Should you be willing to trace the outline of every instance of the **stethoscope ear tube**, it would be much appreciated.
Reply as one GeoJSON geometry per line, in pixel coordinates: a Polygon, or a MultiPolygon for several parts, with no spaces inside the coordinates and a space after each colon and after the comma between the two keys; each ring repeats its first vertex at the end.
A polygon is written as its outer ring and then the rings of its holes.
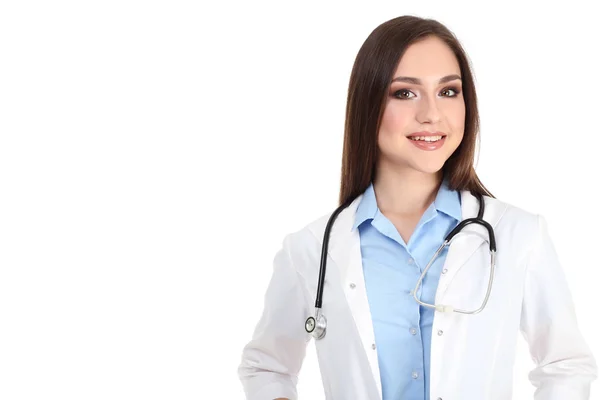
{"type": "Polygon", "coordinates": [[[330,217],[326,226],[324,234],[322,248],[321,252],[320,267],[315,306],[316,309],[321,309],[322,305],[322,301],[324,285],[324,281],[326,272],[326,261],[328,250],[329,239],[331,230],[335,220],[340,213],[344,209],[350,205],[352,201],[349,200],[336,209],[330,217]]]}
{"type": "Polygon", "coordinates": [[[333,212],[328,221],[324,234],[321,254],[319,275],[315,305],[315,316],[307,318],[305,325],[305,330],[309,333],[316,339],[322,339],[326,333],[327,322],[325,317],[321,312],[325,276],[326,272],[326,260],[328,252],[329,237],[333,224],[335,220],[342,210],[348,207],[354,199],[352,198],[340,206],[333,212]]]}
{"type": "Polygon", "coordinates": [[[496,252],[496,244],[495,235],[492,226],[486,221],[482,219],[476,218],[470,218],[462,221],[448,234],[445,240],[448,242],[451,242],[453,237],[457,234],[466,226],[473,223],[476,223],[485,227],[488,231],[489,243],[490,251],[496,252]]]}

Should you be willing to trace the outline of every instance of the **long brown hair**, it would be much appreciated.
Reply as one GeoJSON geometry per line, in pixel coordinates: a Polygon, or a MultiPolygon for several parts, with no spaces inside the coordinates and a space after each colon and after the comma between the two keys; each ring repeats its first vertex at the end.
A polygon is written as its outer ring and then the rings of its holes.
{"type": "Polygon", "coordinates": [[[433,35],[445,42],[454,53],[460,66],[466,112],[464,136],[460,144],[444,165],[442,169],[451,190],[468,190],[474,195],[480,194],[494,197],[481,183],[474,169],[474,157],[479,129],[479,117],[475,87],[469,61],[460,43],[451,31],[438,21],[409,15],[395,18],[383,23],[373,30],[360,49],[354,63],[349,82],[344,133],[339,204],[347,204],[364,192],[375,177],[379,151],[377,143],[377,137],[388,91],[394,74],[402,56],[408,47],[412,44],[433,35]]]}

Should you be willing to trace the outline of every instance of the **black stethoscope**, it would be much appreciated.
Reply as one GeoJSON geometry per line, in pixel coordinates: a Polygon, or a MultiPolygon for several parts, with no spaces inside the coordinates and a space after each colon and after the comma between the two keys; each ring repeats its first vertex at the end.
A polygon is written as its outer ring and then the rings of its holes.
{"type": "MultiPolygon", "coordinates": [[[[418,303],[424,306],[430,307],[442,312],[456,312],[466,314],[476,314],[483,310],[488,301],[491,290],[493,280],[495,264],[496,244],[494,231],[490,224],[483,220],[484,209],[485,207],[483,196],[477,192],[476,196],[479,202],[479,211],[477,217],[463,220],[447,235],[443,243],[438,249],[422,273],[413,292],[413,296],[418,303]],[[489,246],[491,257],[491,266],[489,282],[485,298],[482,304],[478,309],[471,311],[467,311],[459,309],[446,305],[437,305],[421,302],[417,297],[417,292],[422,280],[430,267],[443,249],[451,244],[453,239],[463,228],[472,223],[476,223],[482,225],[487,229],[489,238],[489,246]]],[[[337,208],[330,217],[326,226],[321,254],[319,278],[318,283],[315,305],[315,315],[307,318],[305,325],[306,332],[310,333],[316,340],[321,339],[325,336],[327,324],[327,320],[321,311],[324,282],[326,270],[326,259],[330,232],[334,222],[341,211],[346,208],[352,203],[353,198],[337,208]]]]}

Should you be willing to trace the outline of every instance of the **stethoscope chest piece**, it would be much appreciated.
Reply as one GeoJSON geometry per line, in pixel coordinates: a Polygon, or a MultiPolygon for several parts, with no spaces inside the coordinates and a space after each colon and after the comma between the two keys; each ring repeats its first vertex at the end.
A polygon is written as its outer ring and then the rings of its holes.
{"type": "Polygon", "coordinates": [[[321,314],[320,309],[316,309],[315,317],[308,317],[305,323],[305,328],[306,332],[310,333],[314,338],[318,340],[323,338],[326,333],[326,328],[327,322],[325,316],[321,314]]]}

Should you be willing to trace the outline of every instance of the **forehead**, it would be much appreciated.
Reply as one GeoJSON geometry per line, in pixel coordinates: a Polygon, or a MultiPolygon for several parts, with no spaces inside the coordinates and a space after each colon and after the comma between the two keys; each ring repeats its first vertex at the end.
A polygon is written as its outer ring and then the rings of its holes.
{"type": "Polygon", "coordinates": [[[436,37],[429,37],[421,41],[414,43],[409,46],[400,60],[394,77],[401,75],[420,78],[425,81],[436,82],[441,77],[453,73],[460,74],[460,67],[456,58],[453,52],[443,41],[436,37]]]}

